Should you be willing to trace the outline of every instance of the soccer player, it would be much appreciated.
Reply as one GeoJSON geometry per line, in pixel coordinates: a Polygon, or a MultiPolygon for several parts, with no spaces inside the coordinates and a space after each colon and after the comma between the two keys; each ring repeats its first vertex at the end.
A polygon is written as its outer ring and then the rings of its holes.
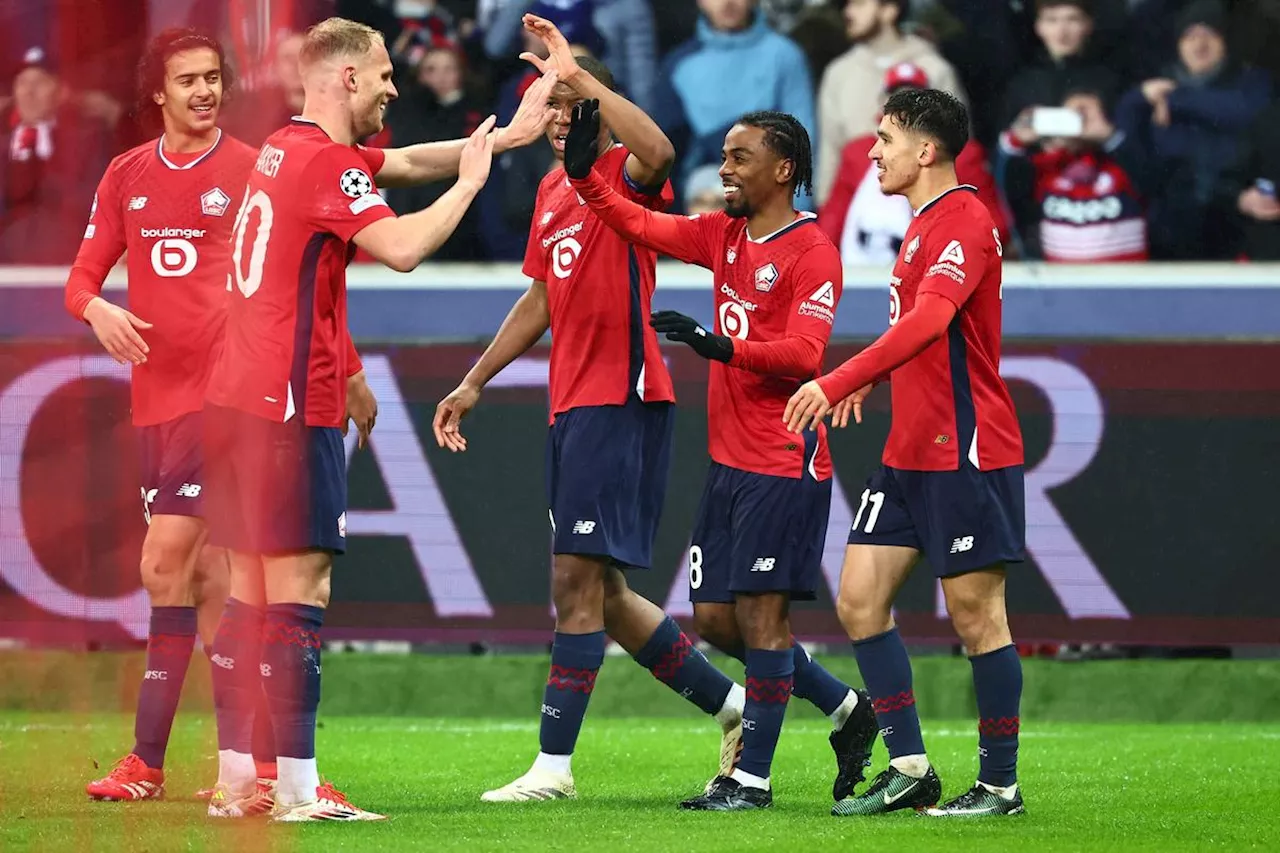
{"type": "MultiPolygon", "coordinates": [[[[722,724],[720,773],[730,773],[740,743],[743,689],[714,668],[663,610],[630,589],[621,568],[648,568],[665,491],[673,426],[673,388],[654,333],[647,323],[655,280],[655,253],[644,247],[629,245],[582,205],[562,169],[552,170],[540,183],[523,270],[533,283],[512,309],[490,346],[456,389],[439,404],[433,424],[438,444],[455,452],[467,449],[458,421],[474,407],[485,384],[551,329],[552,339],[550,376],[551,424],[547,445],[546,472],[553,541],[552,592],[557,617],[551,664],[541,707],[540,750],[530,770],[509,784],[481,795],[488,802],[537,801],[577,796],[570,761],[605,650],[606,633],[658,678],[722,724]]],[[[557,158],[562,160],[572,108],[585,98],[598,99],[604,120],[599,129],[602,154],[596,167],[602,180],[646,207],[662,208],[673,200],[667,177],[674,156],[671,144],[648,115],[613,90],[613,77],[604,65],[588,57],[574,57],[562,33],[546,20],[528,15],[524,25],[549,47],[547,62],[522,54],[541,70],[556,70],[560,79],[549,97],[557,116],[546,133],[557,158]]]]}
{"type": "MultiPolygon", "coordinates": [[[[458,182],[428,209],[397,218],[377,192],[373,175],[387,171],[392,179],[422,175],[414,148],[388,154],[358,148],[355,141],[380,131],[386,104],[396,96],[392,65],[381,34],[367,26],[333,17],[307,30],[300,58],[306,101],[301,116],[266,140],[250,175],[232,238],[231,274],[234,281],[224,344],[206,391],[211,490],[211,540],[231,550],[231,593],[215,643],[215,652],[235,662],[214,684],[219,736],[219,781],[208,811],[214,817],[244,817],[263,811],[248,750],[253,695],[264,685],[277,742],[279,780],[271,815],[280,822],[376,820],[383,816],[355,807],[331,783],[320,784],[315,757],[315,723],[320,694],[320,631],[329,596],[333,555],[345,551],[346,461],[340,432],[349,410],[346,379],[357,357],[347,334],[345,268],[356,246],[393,269],[409,272],[447,240],[487,178],[496,141],[492,116],[463,144],[443,143],[425,154],[435,168],[451,157],[458,182]],[[251,605],[264,597],[265,613],[251,605]]],[[[551,81],[539,81],[542,98],[551,81]]]]}
{"type": "Polygon", "coordinates": [[[843,284],[839,252],[816,224],[815,215],[794,210],[795,193],[810,191],[812,168],[808,133],[792,115],[770,111],[749,113],[738,120],[725,136],[721,174],[726,211],[683,217],[652,212],[618,195],[591,167],[595,159],[598,116],[593,101],[578,106],[566,145],[566,168],[574,188],[602,221],[628,241],[712,270],[718,283],[714,332],[676,311],[654,313],[650,325],[711,361],[708,397],[710,467],[690,547],[690,592],[700,636],[746,663],[746,698],[742,752],[736,767],[682,807],[698,810],[746,810],[772,806],[770,770],[788,699],[793,691],[817,705],[836,724],[830,740],[837,756],[836,800],[848,795],[862,778],[877,731],[869,696],[836,680],[793,640],[789,618],[790,601],[815,598],[830,506],[832,467],[823,428],[797,442],[780,419],[789,397],[802,381],[819,374],[843,284]]]}
{"type": "MultiPolygon", "coordinates": [[[[135,746],[106,776],[87,785],[89,797],[102,800],[139,800],[164,796],[163,765],[168,739],[197,633],[197,610],[203,611],[205,648],[212,647],[212,627],[222,608],[227,573],[225,553],[205,548],[201,410],[214,347],[222,331],[230,233],[255,152],[216,127],[220,106],[233,81],[220,43],[193,30],[174,29],[161,32],[149,46],[138,68],[142,114],[159,118],[162,135],[115,158],[100,182],[84,238],[65,288],[65,302],[71,315],[88,323],[105,349],[119,362],[132,364],[131,409],[140,444],[143,514],[148,524],[139,568],[151,605],[146,667],[135,720],[135,746]],[[129,311],[100,296],[108,272],[127,251],[129,311]]],[[[255,753],[274,761],[269,731],[258,730],[255,753]]]]}
{"type": "Polygon", "coordinates": [[[1008,626],[1005,604],[1005,564],[1025,559],[1025,522],[1022,439],[1012,400],[999,373],[1001,338],[1001,246],[995,225],[973,187],[958,185],[953,163],[968,139],[969,116],[960,101],[936,89],[897,92],[888,99],[870,157],[876,164],[883,193],[905,195],[915,212],[890,279],[890,329],[869,347],[825,377],[806,383],[789,401],[783,418],[797,435],[826,415],[836,400],[836,423],[846,425],[850,411],[861,421],[861,404],[875,383],[891,377],[893,421],[880,468],[868,480],[850,533],[837,605],[871,695],[891,762],[862,795],[836,803],[833,815],[874,814],[906,808],[926,809],[933,816],[1006,815],[1024,811],[1016,775],[1022,671],[1008,626]],[[972,789],[937,808],[942,786],[926,755],[915,705],[910,662],[892,615],[893,599],[922,553],[939,576],[953,626],[970,656],[979,720],[980,775],[972,789]]]}

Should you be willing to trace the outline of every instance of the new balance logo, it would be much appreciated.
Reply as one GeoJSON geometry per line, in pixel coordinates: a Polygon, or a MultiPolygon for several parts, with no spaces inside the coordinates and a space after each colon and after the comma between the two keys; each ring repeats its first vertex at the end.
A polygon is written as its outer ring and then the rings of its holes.
{"type": "Polygon", "coordinates": [[[272,674],[271,666],[265,663],[260,663],[259,670],[260,668],[260,675],[263,677],[270,677],[272,674]]]}
{"type": "Polygon", "coordinates": [[[144,680],[167,680],[168,675],[167,671],[151,670],[147,670],[144,676],[144,680]]]}
{"type": "Polygon", "coordinates": [[[176,492],[176,496],[191,498],[195,498],[200,495],[202,487],[198,484],[184,483],[176,492]]]}
{"type": "Polygon", "coordinates": [[[148,197],[144,196],[137,196],[131,198],[127,206],[129,211],[135,211],[143,209],[148,201],[148,197]]]}
{"type": "Polygon", "coordinates": [[[770,572],[775,568],[776,562],[776,558],[768,557],[770,558],[757,558],[754,562],[751,569],[752,572],[770,572]]]}
{"type": "Polygon", "coordinates": [[[965,256],[961,245],[958,240],[952,240],[947,246],[939,257],[937,263],[944,263],[949,262],[958,265],[963,265],[965,262],[965,256]]]}
{"type": "Polygon", "coordinates": [[[575,522],[572,531],[573,534],[588,535],[593,534],[597,522],[591,521],[580,520],[575,522]]]}
{"type": "Polygon", "coordinates": [[[974,536],[965,536],[953,540],[950,551],[951,554],[966,552],[972,549],[974,542],[974,536]]]}
{"type": "Polygon", "coordinates": [[[226,657],[217,654],[213,654],[210,659],[212,663],[222,668],[229,670],[233,670],[235,666],[235,659],[226,657]]]}

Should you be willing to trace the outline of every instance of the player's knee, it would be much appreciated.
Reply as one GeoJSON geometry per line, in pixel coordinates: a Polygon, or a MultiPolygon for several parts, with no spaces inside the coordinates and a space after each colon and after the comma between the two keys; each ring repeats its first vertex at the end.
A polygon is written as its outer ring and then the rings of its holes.
{"type": "Polygon", "coordinates": [[[695,607],[694,622],[694,630],[701,639],[717,649],[731,656],[740,657],[744,654],[743,644],[731,609],[720,607],[701,607],[695,607]]]}
{"type": "Polygon", "coordinates": [[[190,603],[192,591],[191,563],[188,543],[148,536],[144,542],[140,562],[140,573],[143,586],[150,596],[153,606],[181,606],[190,603]]]}
{"type": "Polygon", "coordinates": [[[603,620],[605,597],[604,571],[597,562],[579,558],[564,559],[557,557],[553,566],[552,577],[552,598],[556,609],[558,626],[572,630],[580,628],[588,622],[594,624],[603,620]]]}
{"type": "Polygon", "coordinates": [[[868,597],[852,595],[842,590],[836,600],[836,609],[839,620],[850,637],[855,640],[863,639],[889,630],[892,622],[890,610],[868,597]]]}
{"type": "Polygon", "coordinates": [[[949,595],[946,602],[949,616],[956,634],[968,650],[984,650],[1002,645],[1001,638],[1007,637],[1009,630],[1002,601],[984,597],[972,597],[949,595]]]}

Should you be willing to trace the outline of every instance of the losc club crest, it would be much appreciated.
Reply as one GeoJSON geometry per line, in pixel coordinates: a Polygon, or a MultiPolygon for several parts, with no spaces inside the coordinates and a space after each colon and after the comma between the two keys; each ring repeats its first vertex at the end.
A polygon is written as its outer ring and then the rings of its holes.
{"type": "Polygon", "coordinates": [[[201,214],[220,217],[225,215],[231,200],[229,196],[219,188],[215,187],[200,196],[201,214]]]}
{"type": "Polygon", "coordinates": [[[773,262],[757,269],[755,273],[755,287],[757,291],[767,292],[771,291],[778,278],[778,272],[773,262]]]}
{"type": "Polygon", "coordinates": [[[903,262],[907,264],[911,263],[920,245],[920,238],[917,234],[910,242],[907,246],[906,251],[903,257],[903,262]]]}

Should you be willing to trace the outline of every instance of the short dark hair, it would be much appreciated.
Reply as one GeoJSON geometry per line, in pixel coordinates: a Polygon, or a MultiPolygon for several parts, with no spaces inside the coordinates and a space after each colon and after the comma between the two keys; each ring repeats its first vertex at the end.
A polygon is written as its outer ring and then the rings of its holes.
{"type": "Polygon", "coordinates": [[[905,130],[929,137],[933,140],[947,160],[954,161],[969,140],[969,118],[966,108],[955,96],[941,90],[928,88],[905,88],[895,91],[887,100],[883,109],[884,115],[892,119],[905,130]]]}
{"type": "Polygon", "coordinates": [[[158,123],[158,110],[153,98],[154,93],[163,91],[167,60],[177,53],[198,48],[208,48],[217,54],[221,70],[224,97],[233,89],[235,81],[234,72],[227,60],[225,51],[220,41],[207,34],[193,28],[170,28],[162,31],[153,38],[139,62],[137,73],[137,116],[145,122],[158,123]]]}
{"type": "Polygon", "coordinates": [[[612,91],[616,91],[617,87],[614,76],[606,64],[595,57],[583,54],[574,57],[580,67],[592,77],[612,91]]]}
{"type": "Polygon", "coordinates": [[[1037,15],[1049,9],[1066,6],[1074,7],[1088,17],[1093,18],[1094,14],[1093,4],[1092,0],[1036,0],[1035,7],[1035,11],[1037,15]]]}
{"type": "Polygon", "coordinates": [[[894,5],[897,9],[896,25],[900,30],[905,25],[910,14],[910,4],[909,0],[881,0],[882,5],[894,5]]]}
{"type": "Polygon", "coordinates": [[[802,191],[806,194],[812,193],[813,163],[810,137],[804,125],[793,115],[777,111],[766,110],[747,113],[738,119],[736,124],[763,129],[765,145],[778,156],[793,161],[793,186],[796,192],[802,191]]]}

